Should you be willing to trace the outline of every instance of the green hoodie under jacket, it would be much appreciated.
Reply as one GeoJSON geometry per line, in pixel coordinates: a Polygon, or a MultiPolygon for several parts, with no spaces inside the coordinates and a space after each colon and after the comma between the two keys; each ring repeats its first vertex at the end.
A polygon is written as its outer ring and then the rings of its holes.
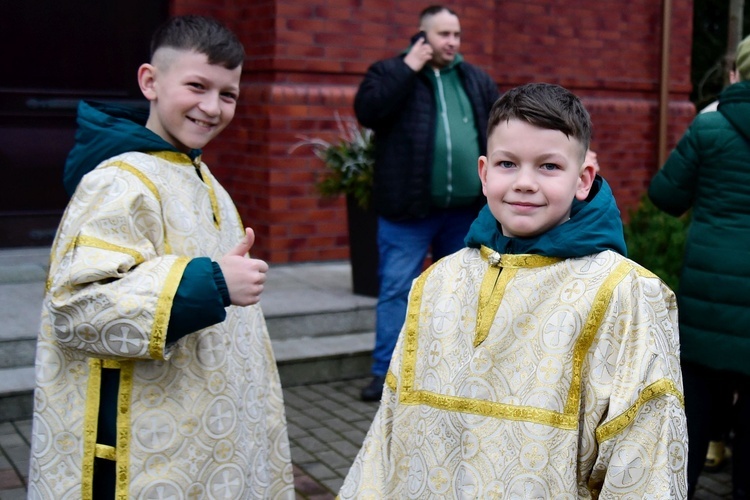
{"type": "Polygon", "coordinates": [[[692,219],[688,235],[677,297],[678,301],[682,359],[715,369],[733,371],[750,375],[750,301],[750,162],[750,80],[728,86],[720,95],[718,111],[698,114],[650,185],[648,193],[655,206],[676,217],[692,208],[692,219]]]}
{"type": "Polygon", "coordinates": [[[427,64],[422,71],[432,83],[435,95],[437,114],[431,182],[432,205],[440,208],[469,206],[474,203],[482,187],[477,172],[477,159],[481,153],[479,146],[479,138],[471,103],[455,67],[463,61],[463,57],[458,53],[450,64],[440,70],[427,64]]]}

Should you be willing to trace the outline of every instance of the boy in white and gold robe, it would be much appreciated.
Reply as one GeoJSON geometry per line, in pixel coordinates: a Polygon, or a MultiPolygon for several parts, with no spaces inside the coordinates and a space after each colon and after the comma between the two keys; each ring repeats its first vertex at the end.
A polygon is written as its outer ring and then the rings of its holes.
{"type": "Polygon", "coordinates": [[[407,315],[386,380],[386,386],[379,411],[340,492],[340,498],[685,498],[687,443],[680,368],[677,312],[673,293],[658,277],[626,258],[619,213],[608,185],[584,159],[590,140],[590,118],[578,99],[557,85],[529,84],[507,92],[491,111],[487,156],[479,159],[479,173],[488,202],[466,237],[468,247],[437,262],[413,283],[407,315]]]}
{"type": "Polygon", "coordinates": [[[36,383],[29,489],[29,498],[129,499],[134,498],[295,498],[281,387],[262,311],[257,304],[268,267],[264,261],[248,258],[255,234],[244,228],[232,200],[200,159],[200,150],[231,121],[237,102],[244,49],[232,33],[212,19],[187,15],[169,20],[154,36],[152,62],[139,68],[139,83],[151,106],[148,113],[103,103],[83,103],[79,106],[77,142],[66,164],[66,186],[73,194],[60,225],[53,247],[37,348],[36,383]]]}

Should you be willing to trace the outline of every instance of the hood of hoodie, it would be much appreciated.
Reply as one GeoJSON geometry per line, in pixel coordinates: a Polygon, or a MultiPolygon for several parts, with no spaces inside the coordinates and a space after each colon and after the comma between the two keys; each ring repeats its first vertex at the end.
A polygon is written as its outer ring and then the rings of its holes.
{"type": "Polygon", "coordinates": [[[536,254],[550,257],[567,258],[581,257],[607,250],[612,250],[624,256],[626,255],[626,247],[620,213],[611,190],[606,181],[597,175],[588,198],[584,201],[574,200],[572,207],[570,220],[538,236],[527,238],[510,238],[503,235],[499,224],[487,206],[482,209],[470,229],[465,241],[467,247],[478,248],[483,245],[500,253],[511,254],[536,254]]]}
{"type": "MultiPolygon", "coordinates": [[[[78,108],[77,120],[78,128],[75,135],[75,143],[67,158],[63,175],[63,184],[69,196],[73,194],[80,180],[100,163],[114,156],[127,152],[180,151],[145,126],[148,116],[148,110],[124,105],[91,101],[80,101],[78,108]]],[[[192,150],[189,155],[193,160],[200,154],[200,150],[192,150]]]]}
{"type": "Polygon", "coordinates": [[[720,94],[718,111],[727,119],[746,140],[750,141],[750,81],[742,81],[729,86],[720,94]]]}

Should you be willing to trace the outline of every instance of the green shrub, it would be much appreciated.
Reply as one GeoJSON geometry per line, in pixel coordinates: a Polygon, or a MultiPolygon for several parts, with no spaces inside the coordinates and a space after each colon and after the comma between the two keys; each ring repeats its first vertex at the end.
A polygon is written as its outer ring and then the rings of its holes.
{"type": "Polygon", "coordinates": [[[672,290],[677,291],[691,214],[688,213],[678,218],[669,215],[655,207],[648,197],[644,196],[636,210],[628,212],[630,216],[629,223],[624,226],[624,232],[628,250],[628,256],[660,277],[672,290]]]}

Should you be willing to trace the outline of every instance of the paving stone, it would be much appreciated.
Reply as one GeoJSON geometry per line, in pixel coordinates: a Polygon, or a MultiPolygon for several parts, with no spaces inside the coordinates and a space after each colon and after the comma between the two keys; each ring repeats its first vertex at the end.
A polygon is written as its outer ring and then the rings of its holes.
{"type": "Polygon", "coordinates": [[[309,406],[309,400],[306,399],[291,391],[291,389],[285,389],[284,392],[284,398],[285,408],[287,409],[287,413],[292,409],[301,410],[309,406]]]}
{"type": "Polygon", "coordinates": [[[312,429],[323,427],[323,424],[317,420],[300,413],[299,415],[294,416],[294,418],[290,418],[290,415],[287,415],[287,421],[291,420],[301,429],[307,430],[308,434],[312,429]]]}
{"type": "Polygon", "coordinates": [[[313,419],[319,422],[325,418],[330,417],[330,412],[323,408],[311,406],[304,410],[303,410],[306,417],[313,419]]]}
{"type": "Polygon", "coordinates": [[[313,495],[307,497],[307,500],[334,500],[336,496],[332,493],[323,493],[325,494],[313,495]]]}
{"type": "Polygon", "coordinates": [[[310,430],[310,434],[323,442],[329,443],[335,441],[340,440],[341,438],[340,434],[334,431],[329,428],[322,427],[310,430]]]}
{"type": "Polygon", "coordinates": [[[350,442],[356,444],[360,446],[363,443],[366,436],[366,431],[362,431],[357,429],[352,430],[343,432],[342,435],[350,442]]]}
{"type": "Polygon", "coordinates": [[[368,432],[372,423],[371,419],[367,420],[360,420],[352,422],[351,423],[353,426],[360,430],[365,432],[366,433],[368,432]]]}
{"type": "Polygon", "coordinates": [[[11,469],[0,469],[0,491],[4,490],[8,490],[20,488],[24,488],[24,484],[20,478],[19,478],[14,469],[10,468],[11,469]]]}
{"type": "Polygon", "coordinates": [[[324,464],[328,467],[332,469],[339,469],[343,467],[351,466],[351,461],[347,456],[343,456],[339,453],[335,451],[325,451],[317,454],[317,458],[324,464]]]}
{"type": "Polygon", "coordinates": [[[317,452],[328,450],[328,446],[317,439],[313,437],[309,436],[307,437],[300,438],[295,441],[302,447],[302,448],[311,453],[314,454],[317,452]]]}
{"type": "Polygon", "coordinates": [[[302,448],[298,446],[291,446],[291,456],[293,463],[304,464],[313,462],[315,459],[315,457],[302,448]]]}
{"type": "Polygon", "coordinates": [[[15,489],[4,490],[0,489],[0,500],[27,500],[27,492],[25,488],[17,488],[15,489]]]}
{"type": "Polygon", "coordinates": [[[309,475],[313,477],[320,482],[322,482],[326,479],[338,478],[338,476],[332,469],[321,463],[314,463],[306,466],[305,470],[309,475]]]}
{"type": "Polygon", "coordinates": [[[307,496],[315,494],[329,493],[329,491],[322,486],[311,478],[307,476],[302,476],[295,478],[295,491],[307,496]]]}
{"type": "Polygon", "coordinates": [[[339,477],[333,477],[335,478],[325,479],[321,480],[321,483],[333,492],[339,493],[338,492],[343,484],[343,479],[345,478],[339,477]]]}
{"type": "Polygon", "coordinates": [[[336,441],[329,444],[329,446],[338,452],[342,455],[352,457],[350,463],[359,451],[361,447],[361,443],[356,445],[348,441],[336,441]]]}
{"type": "Polygon", "coordinates": [[[25,420],[17,420],[13,422],[16,428],[21,435],[26,441],[27,443],[31,443],[32,419],[27,419],[25,420]]]}
{"type": "Polygon", "coordinates": [[[307,430],[301,428],[293,423],[288,423],[287,426],[288,436],[290,440],[292,440],[298,437],[302,437],[308,435],[307,430]]]}
{"type": "Polygon", "coordinates": [[[17,432],[15,428],[11,427],[13,430],[13,432],[8,434],[0,434],[0,447],[7,448],[23,446],[27,444],[24,438],[17,432]]]}
{"type": "Polygon", "coordinates": [[[347,422],[354,422],[362,420],[362,415],[358,412],[353,411],[347,408],[342,408],[338,414],[341,419],[347,422]]]}

